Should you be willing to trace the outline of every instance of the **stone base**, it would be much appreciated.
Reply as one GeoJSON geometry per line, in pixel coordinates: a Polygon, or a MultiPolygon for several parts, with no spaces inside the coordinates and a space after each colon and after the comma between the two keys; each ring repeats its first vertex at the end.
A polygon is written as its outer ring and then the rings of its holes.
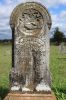
{"type": "Polygon", "coordinates": [[[24,93],[26,94],[16,93],[9,93],[5,98],[4,100],[56,100],[56,98],[54,94],[53,93],[51,94],[30,94],[24,93]]]}

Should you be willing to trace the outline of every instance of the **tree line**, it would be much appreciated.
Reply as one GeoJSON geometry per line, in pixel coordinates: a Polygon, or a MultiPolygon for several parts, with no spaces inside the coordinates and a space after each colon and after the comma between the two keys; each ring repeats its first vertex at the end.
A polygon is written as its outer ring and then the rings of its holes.
{"type": "Polygon", "coordinates": [[[6,43],[11,42],[12,42],[12,39],[2,39],[4,40],[0,40],[0,43],[4,42],[8,42],[6,43]]]}
{"type": "Polygon", "coordinates": [[[52,38],[51,37],[50,41],[53,42],[58,45],[63,42],[66,42],[66,38],[63,32],[60,31],[58,27],[56,27],[52,38]]]}

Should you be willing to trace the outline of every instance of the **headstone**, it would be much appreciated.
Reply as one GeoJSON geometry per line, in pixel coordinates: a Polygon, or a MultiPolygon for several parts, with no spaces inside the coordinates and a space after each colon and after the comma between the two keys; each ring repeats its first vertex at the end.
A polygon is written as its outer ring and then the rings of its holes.
{"type": "MultiPolygon", "coordinates": [[[[12,70],[10,74],[10,87],[11,92],[32,93],[51,93],[51,77],[49,69],[49,52],[50,48],[49,43],[49,34],[48,34],[51,27],[51,18],[49,13],[45,7],[38,3],[34,2],[26,2],[26,3],[18,5],[13,11],[10,18],[10,24],[12,31],[13,40],[12,52],[12,70]]],[[[31,98],[32,96],[29,98],[28,99],[28,100],[32,100],[37,99],[38,100],[38,99],[35,94],[34,96],[33,94],[33,98],[31,98]],[[36,98],[34,98],[35,95],[36,98]]],[[[17,99],[19,98],[15,99],[14,100],[27,100],[27,99],[23,98],[24,99],[17,99]]],[[[55,100],[53,99],[48,99],[49,97],[49,95],[47,99],[44,100],[55,100]]],[[[16,95],[12,94],[14,95],[12,99],[8,99],[10,100],[13,100],[14,96],[16,95]]],[[[42,98],[44,98],[43,95],[42,98]]],[[[23,97],[22,94],[21,96],[23,97]]]]}
{"type": "Polygon", "coordinates": [[[41,6],[40,4],[34,3],[26,3],[18,6],[14,9],[11,16],[10,23],[12,29],[14,41],[13,42],[13,61],[13,69],[10,75],[11,86],[11,90],[14,91],[20,91],[20,90],[25,92],[26,91],[35,91],[33,90],[40,91],[51,91],[50,86],[51,82],[49,68],[49,37],[48,33],[50,29],[51,25],[51,19],[49,14],[45,7],[41,6]]]}
{"type": "Polygon", "coordinates": [[[66,52],[66,47],[65,43],[62,42],[59,46],[59,51],[61,54],[65,54],[66,52]]]}

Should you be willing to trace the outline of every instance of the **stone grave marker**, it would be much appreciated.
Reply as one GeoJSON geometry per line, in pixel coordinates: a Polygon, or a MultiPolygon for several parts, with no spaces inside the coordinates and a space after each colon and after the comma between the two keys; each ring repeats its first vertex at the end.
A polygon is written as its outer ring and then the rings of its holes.
{"type": "Polygon", "coordinates": [[[61,54],[65,54],[66,52],[66,45],[62,42],[59,46],[59,51],[61,54]]]}
{"type": "Polygon", "coordinates": [[[14,93],[16,92],[18,96],[18,93],[20,93],[17,99],[14,99],[14,100],[31,100],[38,99],[37,96],[38,94],[38,97],[40,93],[41,100],[43,100],[44,97],[45,99],[46,100],[57,100],[52,96],[51,89],[51,77],[49,67],[49,52],[50,48],[49,41],[49,34],[48,34],[52,24],[50,15],[47,9],[39,3],[33,2],[28,2],[21,4],[16,7],[13,11],[10,18],[10,24],[12,31],[13,42],[12,43],[12,69],[10,73],[10,87],[11,93],[14,92],[13,94],[10,94],[6,97],[10,98],[9,97],[12,99],[7,99],[5,100],[13,100],[13,99],[14,98],[16,98],[16,95],[14,93]],[[25,93],[29,96],[29,99],[23,97],[25,94],[25,97],[27,97],[25,93]],[[51,95],[49,97],[49,95],[45,97],[45,94],[43,93],[49,94],[51,95]],[[24,94],[23,96],[22,94],[23,92],[24,94]],[[21,95],[21,98],[19,98],[20,96],[21,95]],[[29,94],[30,92],[30,96],[29,94]],[[43,97],[42,95],[43,94],[43,97]]]}

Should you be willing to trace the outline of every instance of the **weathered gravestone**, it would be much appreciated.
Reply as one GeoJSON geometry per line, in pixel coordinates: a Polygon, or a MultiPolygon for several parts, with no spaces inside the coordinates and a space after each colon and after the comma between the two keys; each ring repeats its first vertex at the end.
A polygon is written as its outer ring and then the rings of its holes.
{"type": "MultiPolygon", "coordinates": [[[[18,93],[20,92],[23,93],[50,93],[51,95],[51,78],[49,68],[49,36],[48,34],[51,27],[51,19],[50,15],[45,7],[38,3],[34,2],[26,2],[28,3],[21,4],[16,7],[13,11],[10,18],[10,25],[12,30],[13,42],[13,48],[12,52],[13,60],[12,70],[10,74],[10,82],[11,88],[10,88],[12,92],[15,91],[18,93]]],[[[56,99],[52,99],[52,96],[49,96],[48,99],[45,98],[45,100],[54,100],[56,99]]],[[[27,98],[17,99],[19,100],[23,100],[23,99],[27,100],[27,98]]],[[[34,100],[34,98],[29,98],[29,100],[34,100]]],[[[35,99],[37,99],[37,94],[36,97],[35,99]]],[[[34,97],[36,96],[34,95],[33,95],[34,97]]],[[[45,96],[41,97],[44,98],[44,97],[45,96]]],[[[8,99],[11,100],[13,99],[8,99]]],[[[16,98],[15,100],[17,100],[16,98]]],[[[41,100],[43,100],[42,98],[41,100]]]]}
{"type": "Polygon", "coordinates": [[[66,52],[66,45],[62,42],[59,46],[59,51],[61,54],[65,54],[66,52]]]}

